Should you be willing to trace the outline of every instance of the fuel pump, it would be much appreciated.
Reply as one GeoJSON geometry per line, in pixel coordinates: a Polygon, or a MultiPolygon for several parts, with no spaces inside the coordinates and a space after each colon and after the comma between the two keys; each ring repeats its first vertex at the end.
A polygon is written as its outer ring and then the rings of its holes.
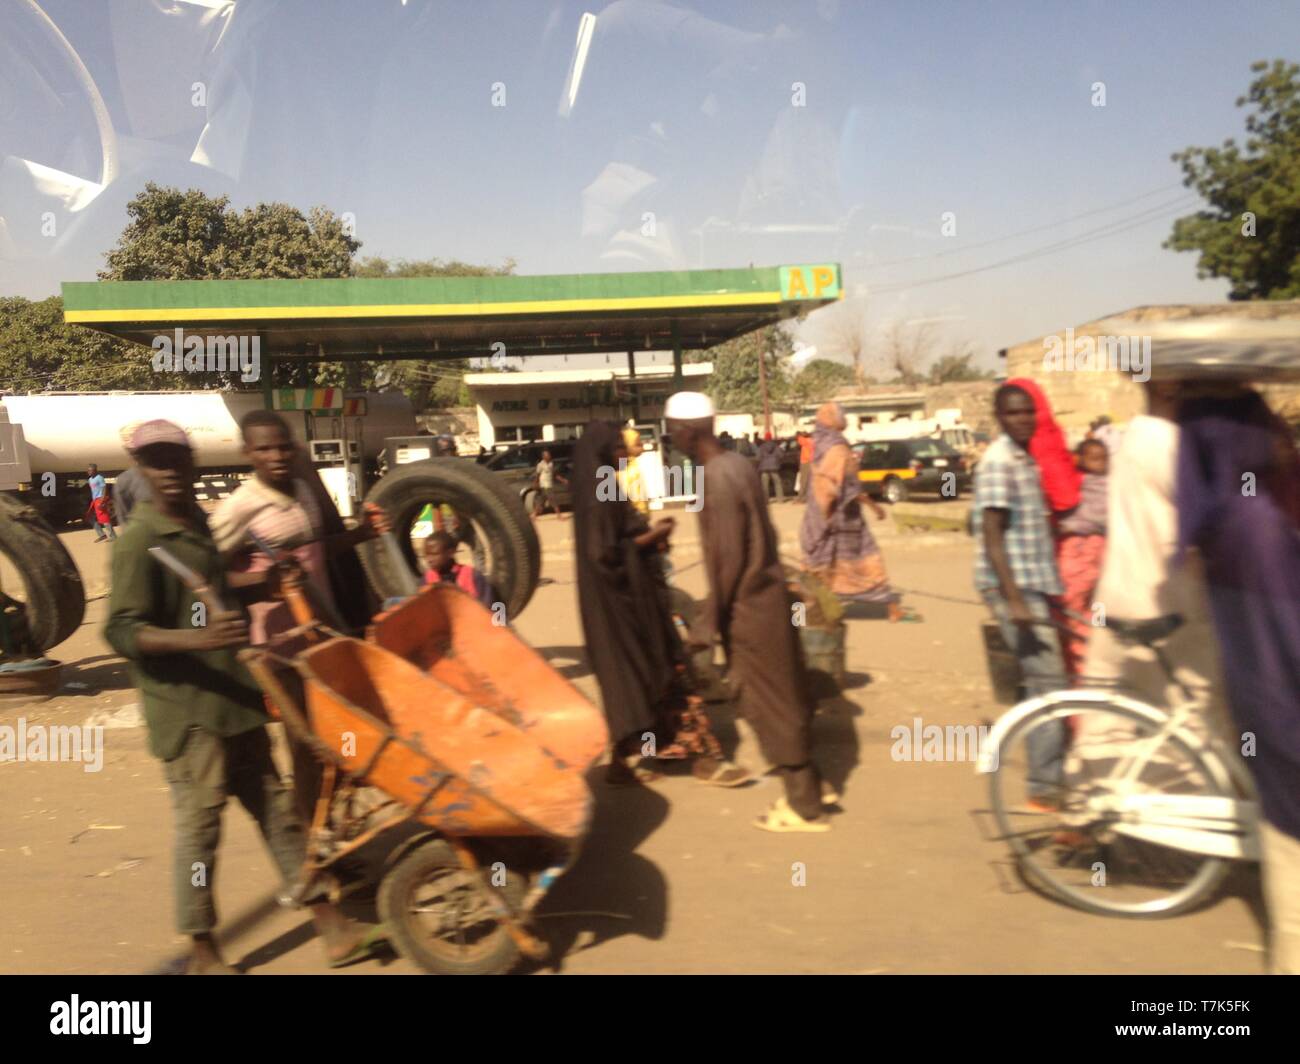
{"type": "Polygon", "coordinates": [[[340,515],[345,518],[353,516],[359,507],[361,484],[361,453],[359,441],[336,438],[310,440],[310,459],[340,515]]]}

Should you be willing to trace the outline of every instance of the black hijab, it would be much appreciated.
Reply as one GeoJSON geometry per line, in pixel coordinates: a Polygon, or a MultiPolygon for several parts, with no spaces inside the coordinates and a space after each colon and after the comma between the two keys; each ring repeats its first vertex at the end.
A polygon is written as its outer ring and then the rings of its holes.
{"type": "Polygon", "coordinates": [[[635,539],[648,524],[618,492],[616,451],[622,443],[620,426],[606,420],[590,423],[576,446],[571,479],[579,602],[589,659],[598,679],[612,738],[617,741],[649,730],[667,742],[663,716],[664,704],[675,680],[676,634],[661,589],[654,555],[636,546],[635,539]]]}

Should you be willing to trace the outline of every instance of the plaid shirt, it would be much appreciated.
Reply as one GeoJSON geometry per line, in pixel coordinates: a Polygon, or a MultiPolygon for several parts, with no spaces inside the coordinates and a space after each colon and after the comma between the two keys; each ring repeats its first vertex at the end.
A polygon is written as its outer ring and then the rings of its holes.
{"type": "Polygon", "coordinates": [[[999,581],[989,562],[982,533],[982,511],[986,508],[1006,509],[1009,513],[1009,525],[1003,538],[1013,579],[1018,588],[1058,596],[1063,590],[1055,560],[1054,543],[1047,517],[1047,507],[1040,483],[1038,466],[1031,456],[1004,434],[991,443],[975,470],[974,508],[977,545],[975,584],[978,589],[999,589],[999,581]]]}

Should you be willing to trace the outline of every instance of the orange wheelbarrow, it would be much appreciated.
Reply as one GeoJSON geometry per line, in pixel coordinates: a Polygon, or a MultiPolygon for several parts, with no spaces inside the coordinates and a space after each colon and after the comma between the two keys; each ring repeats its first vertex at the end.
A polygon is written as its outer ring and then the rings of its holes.
{"type": "Polygon", "coordinates": [[[299,587],[285,588],[299,626],[270,644],[240,654],[295,741],[308,747],[324,767],[297,898],[305,896],[336,863],[382,835],[394,840],[377,893],[378,909],[398,950],[427,971],[450,974],[505,973],[523,956],[540,961],[548,950],[531,928],[531,914],[548,889],[575,861],[590,824],[593,800],[584,775],[606,748],[607,732],[602,714],[535,651],[475,601],[454,587],[433,585],[377,616],[362,640],[344,636],[315,620],[299,587]]]}

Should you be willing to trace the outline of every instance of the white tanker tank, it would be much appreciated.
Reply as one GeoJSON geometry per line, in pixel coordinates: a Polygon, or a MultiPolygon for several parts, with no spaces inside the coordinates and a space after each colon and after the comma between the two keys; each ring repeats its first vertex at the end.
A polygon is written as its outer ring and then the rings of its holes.
{"type": "MultiPolygon", "coordinates": [[[[238,422],[248,412],[265,406],[261,392],[136,392],[11,395],[0,399],[10,422],[23,428],[33,482],[46,472],[58,475],[83,475],[88,465],[94,462],[104,474],[113,474],[130,465],[124,444],[137,424],[160,417],[178,424],[189,434],[196,451],[196,465],[200,473],[248,468],[241,451],[238,422]]],[[[401,392],[357,393],[349,398],[365,399],[365,414],[346,415],[339,411],[281,411],[298,440],[334,438],[360,439],[363,459],[373,461],[382,449],[386,437],[415,435],[416,423],[411,403],[401,392]]]]}

